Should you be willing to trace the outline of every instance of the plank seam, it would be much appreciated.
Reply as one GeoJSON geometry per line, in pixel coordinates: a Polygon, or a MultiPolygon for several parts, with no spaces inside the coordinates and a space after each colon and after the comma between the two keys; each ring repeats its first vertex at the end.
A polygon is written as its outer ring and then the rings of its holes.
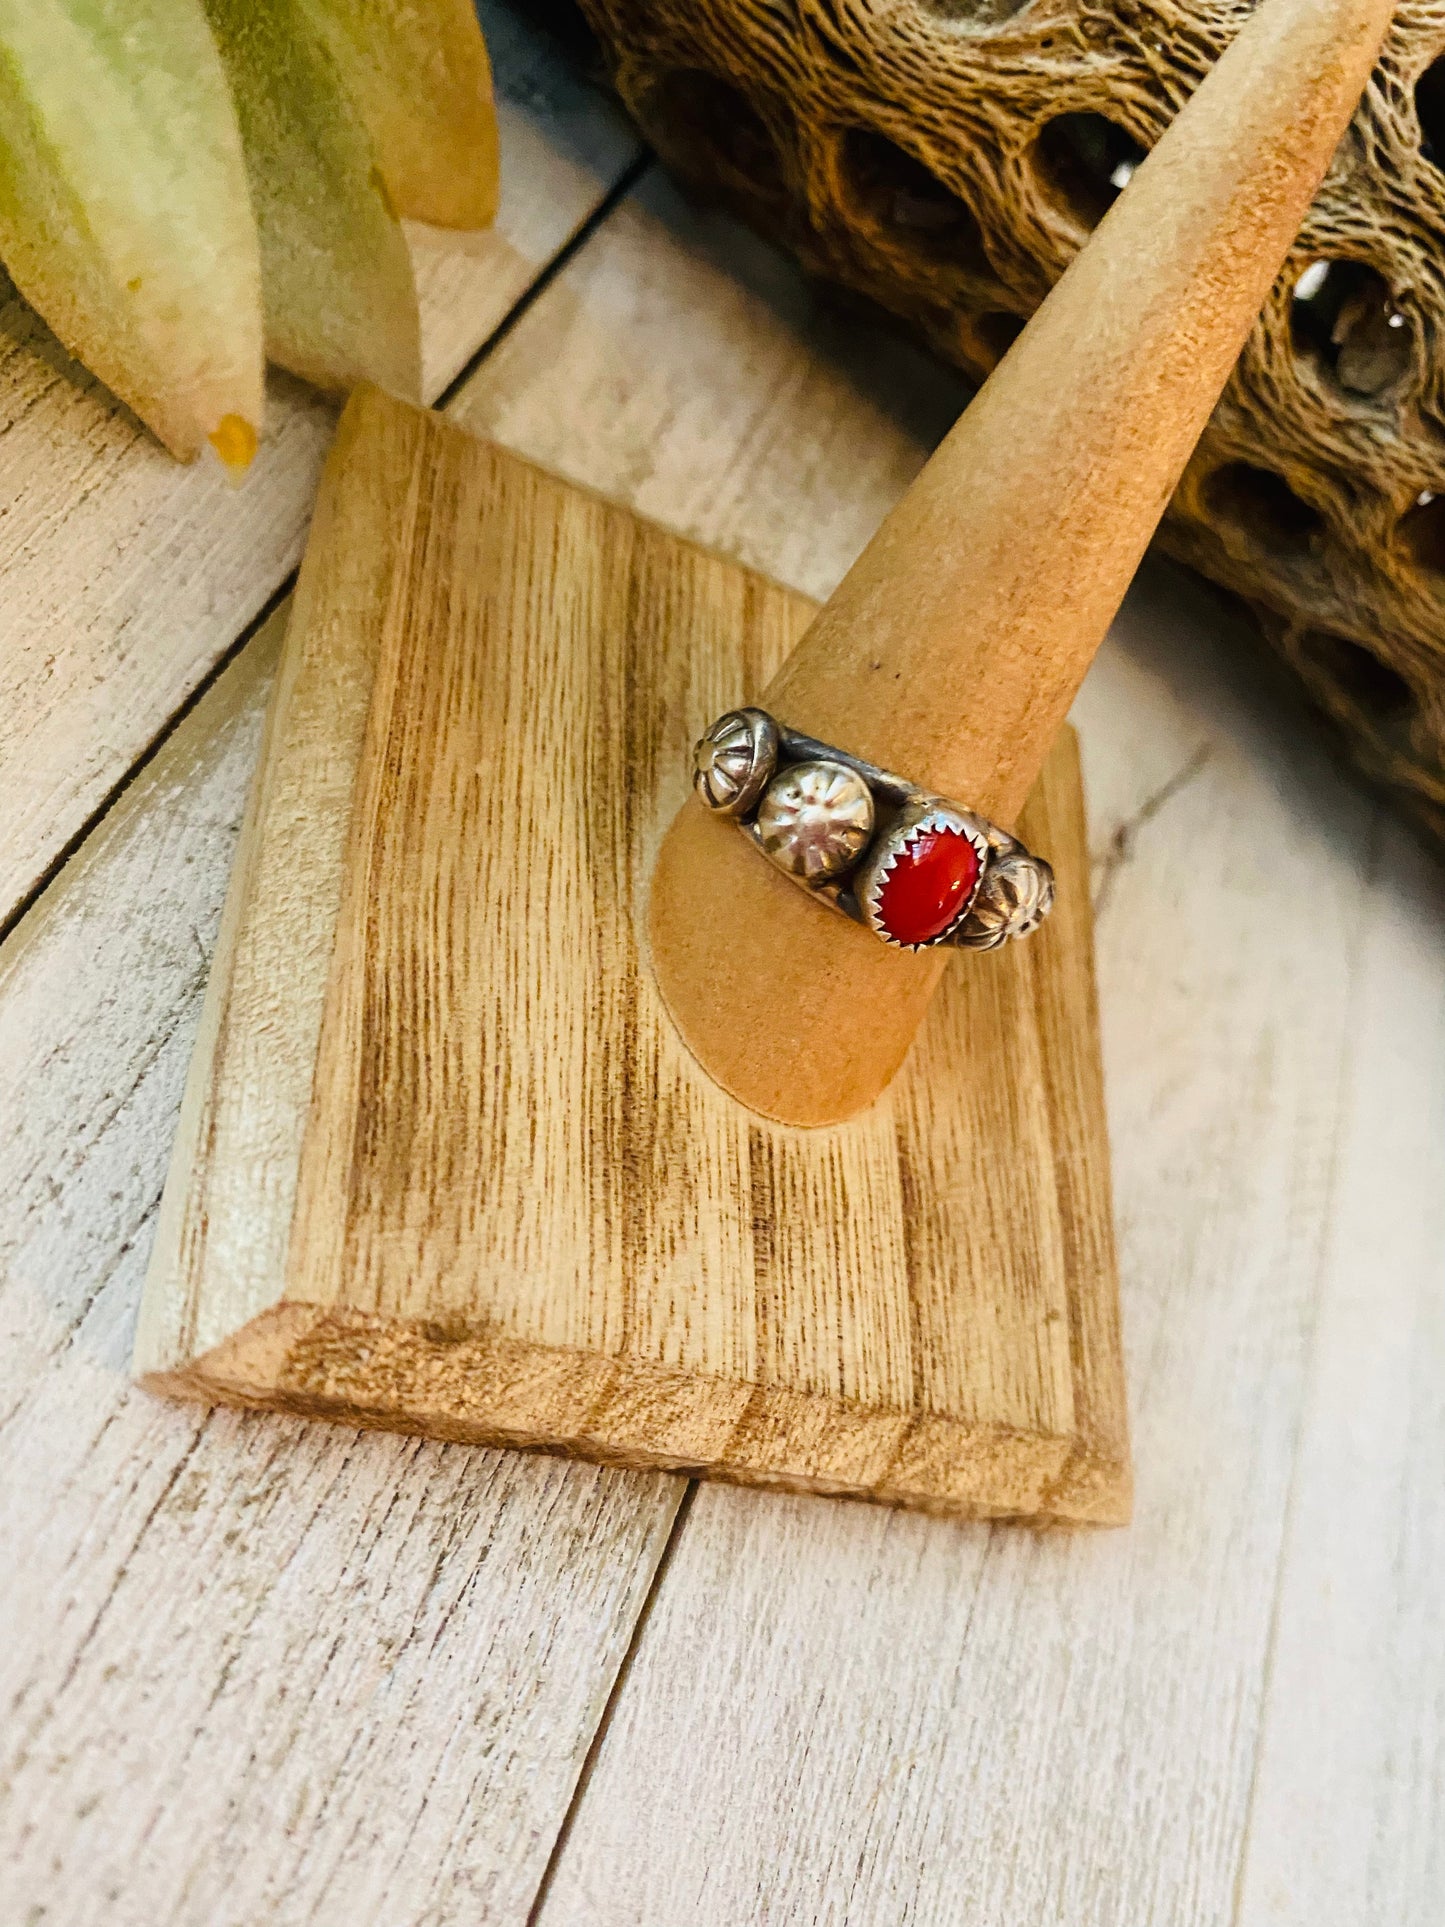
{"type": "Polygon", "coordinates": [[[527,286],[500,321],[430,405],[437,413],[444,413],[478,371],[481,365],[504,341],[565,270],[622,201],[629,196],[655,162],[651,151],[644,148],[625,168],[587,216],[527,286]]]}
{"type": "Polygon", "coordinates": [[[628,1681],[697,1494],[700,1481],[690,1480],[677,1506],[670,1527],[630,1633],[628,1644],[616,1671],[585,1754],[568,1805],[560,1823],[526,1919],[526,1927],[542,1927],[543,1910],[577,1816],[584,1799],[618,1702],[628,1681]]]}
{"type": "Polygon", "coordinates": [[[190,715],[280,607],[295,586],[297,570],[290,571],[222,654],[179,704],[155,736],[39,874],[31,886],[0,921],[0,946],[5,943],[48,891],[108,815],[190,715]]]}

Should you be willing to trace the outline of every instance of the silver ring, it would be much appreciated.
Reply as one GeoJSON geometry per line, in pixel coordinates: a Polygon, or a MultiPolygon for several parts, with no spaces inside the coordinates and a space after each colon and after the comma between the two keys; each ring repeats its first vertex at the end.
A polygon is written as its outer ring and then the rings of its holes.
{"type": "Polygon", "coordinates": [[[810,894],[867,927],[890,946],[912,951],[946,944],[985,951],[1035,931],[1053,905],[1055,880],[1050,865],[979,814],[849,754],[788,728],[759,708],[743,708],[722,714],[695,746],[694,788],[708,810],[729,817],[777,868],[810,894]]]}

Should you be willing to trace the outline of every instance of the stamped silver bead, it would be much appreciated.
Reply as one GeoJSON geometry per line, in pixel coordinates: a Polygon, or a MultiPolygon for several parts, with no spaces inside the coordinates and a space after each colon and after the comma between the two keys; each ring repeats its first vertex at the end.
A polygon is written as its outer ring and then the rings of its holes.
{"type": "Polygon", "coordinates": [[[973,902],[952,940],[967,949],[991,950],[1010,940],[1031,934],[1042,922],[1053,905],[1055,890],[1054,873],[1047,862],[1018,847],[996,858],[988,865],[973,902]]]}
{"type": "Polygon", "coordinates": [[[744,816],[766,788],[776,769],[779,746],[778,726],[770,715],[754,707],[729,712],[718,719],[694,748],[694,788],[708,809],[730,816],[744,816]]]}
{"type": "Polygon", "coordinates": [[[765,793],[756,815],[757,836],[767,856],[782,870],[812,887],[838,879],[855,865],[869,843],[874,827],[874,802],[869,786],[859,774],[842,763],[817,760],[792,764],[775,777],[765,793]]]}

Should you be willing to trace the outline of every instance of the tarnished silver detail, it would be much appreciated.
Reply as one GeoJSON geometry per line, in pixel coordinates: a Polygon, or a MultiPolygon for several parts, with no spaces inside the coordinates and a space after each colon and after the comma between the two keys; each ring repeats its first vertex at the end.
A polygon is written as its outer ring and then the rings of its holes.
{"type": "Polygon", "coordinates": [[[705,807],[729,816],[774,864],[803,888],[896,947],[929,948],[941,943],[987,950],[1034,931],[1053,905],[1054,879],[1050,866],[1009,834],[972,811],[848,753],[779,724],[766,712],[755,708],[726,712],[696,745],[694,784],[705,807]],[[887,876],[914,838],[930,827],[962,833],[972,842],[980,864],[972,891],[948,927],[921,945],[899,946],[879,918],[879,896],[887,876]]]}
{"type": "Polygon", "coordinates": [[[982,877],[969,910],[956,926],[951,940],[959,946],[991,951],[1007,941],[1029,935],[1037,929],[1054,905],[1055,881],[1052,866],[1000,832],[994,832],[997,839],[1011,847],[996,850],[982,877]]]}
{"type": "Polygon", "coordinates": [[[766,790],[756,812],[756,836],[767,856],[781,869],[812,888],[839,879],[853,869],[872,838],[875,817],[872,793],[862,776],[839,760],[810,760],[780,770],[766,790]]]}
{"type": "Polygon", "coordinates": [[[761,797],[777,767],[779,748],[779,729],[772,716],[754,707],[725,713],[711,727],[694,748],[694,787],[706,806],[717,813],[744,816],[761,797]]]}
{"type": "Polygon", "coordinates": [[[886,831],[879,835],[857,875],[854,892],[863,921],[890,947],[914,950],[957,940],[954,935],[979,897],[990,854],[989,832],[992,826],[983,819],[940,798],[918,793],[903,807],[886,831]],[[958,905],[947,928],[923,945],[903,944],[890,933],[881,915],[883,893],[890,873],[916,839],[930,831],[952,832],[969,838],[979,865],[971,889],[958,905]]]}

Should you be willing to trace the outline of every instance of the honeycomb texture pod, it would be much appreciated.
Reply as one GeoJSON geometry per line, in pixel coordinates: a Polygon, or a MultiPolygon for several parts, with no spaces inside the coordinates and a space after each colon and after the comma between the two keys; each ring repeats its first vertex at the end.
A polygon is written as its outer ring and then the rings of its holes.
{"type": "MultiPolygon", "coordinates": [[[[1147,151],[1252,9],[1244,0],[742,0],[582,0],[621,97],[665,162],[773,238],[783,236],[808,269],[860,291],[916,326],[934,347],[977,379],[996,363],[1147,151]]],[[[1359,769],[1387,787],[1440,846],[1445,837],[1445,0],[1402,6],[1368,92],[1171,506],[1160,536],[1165,549],[1243,597],[1314,703],[1341,727],[1359,769]]]]}

